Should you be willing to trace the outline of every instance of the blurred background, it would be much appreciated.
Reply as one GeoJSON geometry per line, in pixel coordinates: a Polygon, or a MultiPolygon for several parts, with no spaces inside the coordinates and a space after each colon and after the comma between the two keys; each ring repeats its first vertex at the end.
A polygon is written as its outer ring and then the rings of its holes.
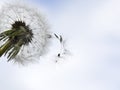
{"type": "MultiPolygon", "coordinates": [[[[6,57],[0,57],[0,90],[120,90],[120,1],[118,0],[26,0],[30,5],[39,8],[45,15],[49,23],[50,23],[51,31],[62,35],[67,41],[67,46],[68,50],[72,53],[64,59],[57,63],[56,63],[51,59],[47,59],[46,57],[42,57],[42,58],[39,62],[35,64],[31,64],[27,66],[23,66],[15,65],[7,61],[6,57]]],[[[1,0],[0,2],[1,6],[7,0],[1,0]]]]}

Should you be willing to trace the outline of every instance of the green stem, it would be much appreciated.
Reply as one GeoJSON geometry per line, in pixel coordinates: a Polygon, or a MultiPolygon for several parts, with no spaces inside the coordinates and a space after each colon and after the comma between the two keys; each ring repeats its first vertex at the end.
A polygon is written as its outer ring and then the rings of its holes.
{"type": "Polygon", "coordinates": [[[10,46],[11,45],[11,41],[9,39],[7,42],[0,47],[0,58],[10,46]]]}

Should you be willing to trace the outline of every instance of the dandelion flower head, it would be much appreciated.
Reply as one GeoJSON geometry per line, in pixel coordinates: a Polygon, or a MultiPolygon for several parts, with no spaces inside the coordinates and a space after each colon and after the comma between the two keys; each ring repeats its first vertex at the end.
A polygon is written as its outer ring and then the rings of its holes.
{"type": "Polygon", "coordinates": [[[50,36],[49,27],[45,19],[41,13],[37,10],[32,7],[28,6],[27,4],[19,3],[8,3],[10,4],[5,4],[0,11],[0,33],[6,32],[7,33],[6,30],[14,32],[16,32],[11,34],[15,35],[14,37],[7,34],[1,34],[3,35],[0,37],[4,38],[3,37],[7,36],[7,39],[3,40],[0,41],[0,46],[2,46],[6,42],[10,41],[10,45],[6,51],[7,52],[5,52],[9,60],[19,63],[23,64],[26,63],[34,61],[35,59],[40,57],[45,51],[45,48],[47,48],[48,40],[50,36]],[[16,31],[17,30],[19,31],[16,31]]]}

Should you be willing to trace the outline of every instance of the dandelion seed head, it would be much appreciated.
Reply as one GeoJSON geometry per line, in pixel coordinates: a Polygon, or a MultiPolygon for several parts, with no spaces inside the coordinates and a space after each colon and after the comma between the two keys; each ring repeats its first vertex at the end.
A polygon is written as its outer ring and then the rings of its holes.
{"type": "MultiPolygon", "coordinates": [[[[14,62],[23,64],[26,63],[34,61],[37,61],[35,60],[40,58],[39,57],[45,52],[45,48],[46,49],[49,42],[49,38],[48,38],[50,34],[49,30],[49,26],[46,21],[42,14],[38,11],[32,7],[31,7],[26,4],[26,5],[22,3],[11,3],[4,5],[0,12],[0,33],[5,32],[3,31],[9,30],[15,28],[19,28],[19,26],[22,26],[27,30],[31,32],[31,34],[27,34],[25,37],[27,38],[31,37],[31,41],[30,39],[29,44],[23,45],[20,50],[16,57],[14,58],[14,62]]],[[[2,45],[4,42],[5,41],[0,41],[0,45],[2,45]]]]}

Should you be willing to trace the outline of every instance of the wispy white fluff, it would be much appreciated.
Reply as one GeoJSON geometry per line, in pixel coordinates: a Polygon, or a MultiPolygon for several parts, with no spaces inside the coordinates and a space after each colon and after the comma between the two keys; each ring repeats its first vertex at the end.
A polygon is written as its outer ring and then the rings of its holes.
{"type": "MultiPolygon", "coordinates": [[[[28,45],[22,46],[21,50],[20,51],[16,57],[15,56],[14,62],[20,63],[23,64],[34,61],[39,60],[39,57],[44,53],[46,48],[47,48],[48,41],[49,29],[48,25],[45,19],[41,13],[37,10],[32,7],[28,6],[27,4],[23,4],[23,3],[16,1],[18,2],[14,3],[5,4],[2,8],[0,12],[0,33],[11,29],[11,24],[15,22],[16,21],[20,20],[25,22],[29,26],[33,33],[33,37],[32,42],[28,45]]],[[[2,45],[2,43],[5,43],[1,41],[0,40],[0,45],[2,45]]]]}

